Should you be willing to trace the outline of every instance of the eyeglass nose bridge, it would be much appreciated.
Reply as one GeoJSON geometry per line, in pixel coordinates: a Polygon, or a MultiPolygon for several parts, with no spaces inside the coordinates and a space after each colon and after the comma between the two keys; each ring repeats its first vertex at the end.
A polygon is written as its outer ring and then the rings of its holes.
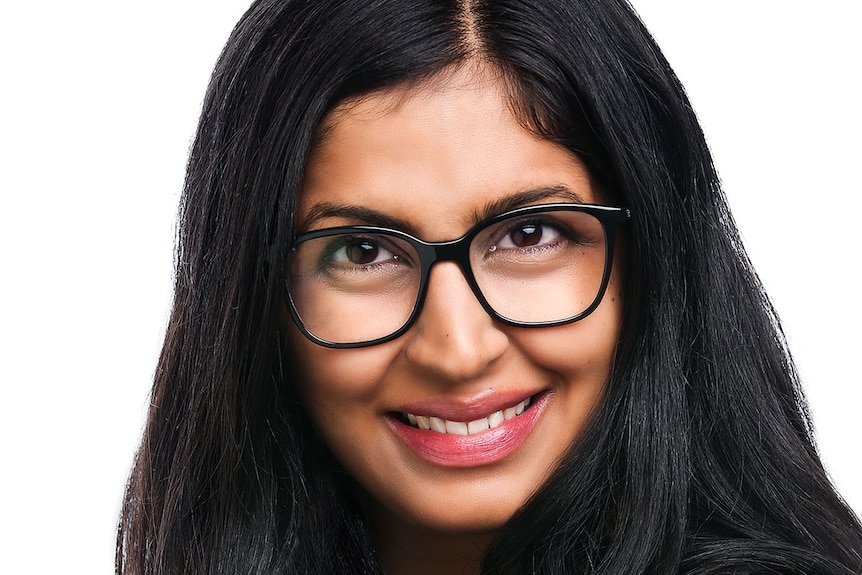
{"type": "Polygon", "coordinates": [[[469,259],[469,249],[472,238],[469,234],[457,239],[441,242],[427,242],[420,240],[416,241],[419,252],[420,259],[422,262],[423,272],[429,272],[432,266],[438,262],[449,261],[454,261],[458,263],[462,270],[467,274],[470,266],[469,259]]]}
{"type": "Polygon", "coordinates": [[[428,242],[416,239],[414,247],[418,251],[421,264],[421,272],[420,287],[414,310],[408,322],[408,327],[421,312],[428,289],[431,269],[439,262],[453,261],[458,265],[467,283],[477,300],[489,315],[494,318],[503,319],[490,305],[482,293],[474,276],[470,260],[470,248],[474,234],[468,234],[457,239],[441,242],[428,242]]]}

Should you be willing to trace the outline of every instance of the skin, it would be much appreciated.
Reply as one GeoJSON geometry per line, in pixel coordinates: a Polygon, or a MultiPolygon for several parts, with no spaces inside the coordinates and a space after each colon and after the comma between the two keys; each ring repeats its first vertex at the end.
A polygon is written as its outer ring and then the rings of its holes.
{"type": "MultiPolygon", "coordinates": [[[[622,265],[618,260],[600,308],[578,323],[549,328],[518,328],[501,325],[483,310],[454,261],[438,263],[431,272],[429,290],[420,317],[407,333],[392,342],[360,349],[328,349],[310,342],[290,323],[289,344],[301,370],[300,391],[311,417],[331,450],[365,491],[365,506],[379,555],[388,573],[475,573],[480,554],[493,534],[527,501],[571,447],[604,394],[622,321],[622,265]],[[385,417],[409,403],[440,400],[468,403],[510,391],[533,393],[548,391],[548,399],[534,429],[519,448],[501,461],[476,467],[452,468],[429,462],[407,448],[385,417]]],[[[606,203],[581,161],[572,153],[525,130],[512,113],[501,81],[486,69],[466,65],[419,85],[388,90],[342,105],[329,116],[326,133],[310,160],[298,209],[298,225],[316,229],[365,222],[343,217],[325,217],[306,226],[309,213],[322,203],[369,208],[405,222],[416,236],[432,242],[460,238],[489,204],[533,189],[557,187],[569,190],[530,204],[572,201],[574,193],[585,203],[606,203]]]]}

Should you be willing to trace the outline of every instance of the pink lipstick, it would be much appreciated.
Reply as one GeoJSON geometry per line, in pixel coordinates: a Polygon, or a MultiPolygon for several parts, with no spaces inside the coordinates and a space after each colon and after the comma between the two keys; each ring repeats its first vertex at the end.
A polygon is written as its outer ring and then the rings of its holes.
{"type": "Polygon", "coordinates": [[[433,403],[408,407],[403,414],[390,414],[387,419],[392,430],[412,451],[422,458],[437,465],[466,468],[492,464],[503,459],[519,448],[533,430],[548,401],[549,394],[542,393],[513,403],[512,398],[495,398],[492,402],[484,401],[478,406],[448,406],[433,403]]]}

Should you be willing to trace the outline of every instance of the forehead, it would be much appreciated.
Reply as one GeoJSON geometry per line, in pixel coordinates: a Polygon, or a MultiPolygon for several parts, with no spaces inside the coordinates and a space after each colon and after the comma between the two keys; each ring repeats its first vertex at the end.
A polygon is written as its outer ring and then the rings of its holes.
{"type": "MultiPolygon", "coordinates": [[[[346,102],[335,109],[325,121],[323,133],[309,160],[299,203],[299,226],[319,205],[354,206],[377,211],[410,224],[416,232],[430,240],[448,239],[465,231],[490,204],[501,204],[508,197],[538,189],[558,189],[573,192],[548,201],[572,201],[574,196],[586,203],[596,202],[588,173],[579,157],[557,144],[544,139],[524,128],[512,111],[503,80],[498,75],[466,66],[420,84],[398,87],[346,102]]],[[[362,222],[333,220],[313,223],[316,228],[362,222]]]]}

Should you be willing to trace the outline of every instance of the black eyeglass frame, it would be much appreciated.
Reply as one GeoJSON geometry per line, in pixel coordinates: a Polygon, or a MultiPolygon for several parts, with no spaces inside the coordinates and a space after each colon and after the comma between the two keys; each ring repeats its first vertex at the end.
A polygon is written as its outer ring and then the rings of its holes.
{"type": "Polygon", "coordinates": [[[347,233],[376,233],[397,237],[412,245],[419,257],[420,265],[419,287],[414,305],[408,318],[401,327],[389,335],[371,340],[358,342],[338,343],[321,339],[309,331],[302,321],[290,295],[289,280],[285,279],[285,296],[292,319],[304,336],[316,344],[329,348],[344,349],[366,347],[391,341],[403,335],[412,325],[421,312],[426,296],[431,267],[438,262],[453,261],[457,263],[476,298],[490,316],[506,325],[518,327],[551,327],[575,322],[588,316],[600,305],[609,281],[613,260],[616,233],[619,227],[631,217],[630,208],[589,204],[554,203],[534,205],[512,210],[479,222],[460,238],[442,242],[426,242],[403,231],[383,227],[362,225],[327,228],[304,233],[296,237],[291,246],[291,253],[304,241],[347,233]],[[474,276],[470,262],[470,247],[474,238],[487,227],[505,219],[547,211],[575,211],[590,214],[599,220],[603,228],[605,240],[605,258],[603,275],[598,292],[592,303],[582,312],[572,317],[544,322],[525,322],[512,320],[496,312],[483,295],[474,276]]]}

